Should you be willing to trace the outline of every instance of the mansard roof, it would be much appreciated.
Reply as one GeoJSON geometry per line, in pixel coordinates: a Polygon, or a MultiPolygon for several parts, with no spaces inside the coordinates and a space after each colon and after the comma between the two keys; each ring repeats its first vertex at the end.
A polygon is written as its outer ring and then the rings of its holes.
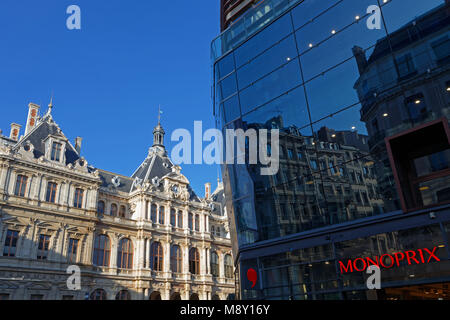
{"type": "Polygon", "coordinates": [[[130,178],[122,175],[120,175],[99,169],[98,169],[100,179],[101,179],[102,183],[101,187],[126,193],[129,193],[132,187],[133,183],[133,179],[130,178]]]}
{"type": "Polygon", "coordinates": [[[58,137],[67,142],[65,152],[66,165],[69,164],[73,164],[80,159],[80,156],[76,150],[65,136],[57,124],[52,119],[51,115],[47,115],[44,119],[39,120],[35,127],[26,135],[19,140],[14,148],[18,148],[23,145],[29,141],[33,145],[34,149],[34,155],[37,159],[45,155],[45,141],[47,137],[52,136],[58,137]]]}

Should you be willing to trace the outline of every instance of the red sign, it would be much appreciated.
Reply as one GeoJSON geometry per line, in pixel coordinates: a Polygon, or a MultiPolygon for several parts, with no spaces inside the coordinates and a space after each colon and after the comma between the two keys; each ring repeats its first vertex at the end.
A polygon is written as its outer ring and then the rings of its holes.
{"type": "Polygon", "coordinates": [[[361,272],[366,270],[370,265],[375,265],[379,267],[392,268],[395,264],[398,268],[401,261],[406,259],[408,265],[411,265],[413,261],[416,264],[421,264],[429,263],[433,259],[437,261],[441,260],[435,255],[435,251],[439,248],[435,246],[432,251],[426,248],[422,249],[418,249],[417,252],[412,250],[403,252],[399,252],[392,254],[385,254],[379,257],[377,256],[373,259],[368,257],[364,258],[359,258],[352,260],[348,260],[346,266],[341,260],[339,263],[341,274],[350,272],[357,271],[361,272]]]}

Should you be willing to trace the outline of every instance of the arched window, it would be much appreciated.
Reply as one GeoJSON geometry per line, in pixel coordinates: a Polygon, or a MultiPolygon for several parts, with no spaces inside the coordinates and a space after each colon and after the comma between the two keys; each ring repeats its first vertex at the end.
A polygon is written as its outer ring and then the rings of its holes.
{"type": "Polygon", "coordinates": [[[46,201],[51,203],[55,203],[56,201],[56,196],[57,184],[53,182],[49,182],[47,186],[46,201]]]}
{"type": "Polygon", "coordinates": [[[225,277],[230,279],[233,278],[233,263],[231,255],[227,254],[225,257],[225,277]]]}
{"type": "Polygon", "coordinates": [[[216,294],[212,296],[212,300],[220,300],[220,297],[216,294]]]}
{"type": "Polygon", "coordinates": [[[119,242],[118,253],[117,267],[123,269],[132,269],[133,267],[133,245],[131,240],[129,239],[123,239],[119,242]]]}
{"type": "Polygon", "coordinates": [[[175,227],[176,225],[176,211],[173,209],[171,209],[170,212],[170,222],[171,226],[175,227]]]}
{"type": "Polygon", "coordinates": [[[15,196],[24,197],[25,195],[28,178],[26,176],[22,175],[18,175],[17,177],[16,184],[15,192],[15,196]]]}
{"type": "Polygon", "coordinates": [[[159,209],[159,224],[164,225],[165,223],[165,208],[164,206],[160,206],[159,209]]]}
{"type": "Polygon", "coordinates": [[[151,248],[151,265],[153,270],[156,271],[162,271],[163,269],[163,253],[161,244],[158,242],[153,242],[151,248]]]}
{"type": "Polygon", "coordinates": [[[200,231],[200,217],[197,213],[197,215],[195,215],[195,231],[198,231],[196,232],[200,231]]]}
{"type": "Polygon", "coordinates": [[[161,297],[161,296],[160,292],[156,291],[152,292],[152,293],[149,298],[151,300],[162,300],[161,297]]]}
{"type": "Polygon", "coordinates": [[[150,217],[152,222],[155,223],[157,222],[157,208],[156,204],[152,204],[151,207],[151,217],[150,217]]]}
{"type": "Polygon", "coordinates": [[[116,296],[116,300],[131,300],[130,294],[129,291],[125,290],[122,290],[118,292],[116,296]]]}
{"type": "Polygon", "coordinates": [[[96,289],[95,291],[91,293],[90,298],[90,300],[107,300],[107,296],[106,292],[102,289],[96,289]]]}
{"type": "Polygon", "coordinates": [[[177,293],[173,293],[170,298],[170,300],[182,300],[181,297],[180,293],[176,292],[177,293]]]}
{"type": "Polygon", "coordinates": [[[105,235],[98,235],[95,240],[94,247],[93,264],[96,266],[103,266],[107,267],[109,266],[110,254],[110,249],[111,251],[109,237],[105,235]]]}
{"type": "Polygon", "coordinates": [[[195,274],[199,274],[199,272],[200,258],[198,250],[195,248],[191,248],[189,252],[189,269],[190,273],[195,274]]]}
{"type": "Polygon", "coordinates": [[[182,253],[180,247],[177,245],[173,245],[171,249],[171,271],[175,273],[181,273],[182,271],[182,253]]]}
{"type": "Polygon", "coordinates": [[[103,215],[105,212],[105,202],[103,201],[99,201],[98,203],[97,212],[99,215],[103,215]]]}
{"type": "Polygon", "coordinates": [[[180,209],[180,211],[178,211],[177,224],[178,222],[178,228],[183,228],[183,213],[180,209]]]}
{"type": "Polygon", "coordinates": [[[190,230],[193,230],[193,215],[190,211],[189,213],[188,222],[189,225],[188,226],[190,230]]]}
{"type": "Polygon", "coordinates": [[[112,204],[111,206],[110,215],[114,217],[117,216],[118,208],[116,204],[112,204]]]}
{"type": "Polygon", "coordinates": [[[211,269],[211,274],[216,277],[220,276],[219,275],[219,259],[217,254],[214,250],[211,254],[211,261],[210,265],[211,269]]]}
{"type": "Polygon", "coordinates": [[[126,207],[122,205],[121,207],[120,205],[119,216],[119,217],[124,218],[126,217],[126,207]]]}

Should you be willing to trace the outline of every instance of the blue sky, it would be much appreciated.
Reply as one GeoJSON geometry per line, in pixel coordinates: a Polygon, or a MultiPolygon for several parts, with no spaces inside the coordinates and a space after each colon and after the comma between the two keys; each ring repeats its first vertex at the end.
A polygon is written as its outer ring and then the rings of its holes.
{"type": "MultiPolygon", "coordinates": [[[[202,120],[205,128],[214,128],[210,95],[211,85],[210,42],[219,32],[219,0],[204,0],[196,2],[177,0],[173,1],[77,0],[1,0],[0,5],[0,106],[1,112],[0,127],[5,135],[9,135],[10,122],[16,122],[25,126],[29,102],[33,102],[42,106],[41,114],[46,111],[52,91],[54,92],[54,118],[71,141],[77,136],[84,137],[82,152],[90,164],[102,169],[130,176],[144,159],[152,142],[152,131],[157,122],[158,104],[162,105],[167,148],[171,151],[170,133],[177,128],[193,129],[194,120],[202,120]],[[66,9],[71,3],[81,7],[82,29],[70,31],[66,27],[66,9]]],[[[215,185],[218,171],[216,166],[198,165],[183,165],[183,172],[188,178],[199,195],[203,195],[203,184],[208,181],[215,185]]]]}

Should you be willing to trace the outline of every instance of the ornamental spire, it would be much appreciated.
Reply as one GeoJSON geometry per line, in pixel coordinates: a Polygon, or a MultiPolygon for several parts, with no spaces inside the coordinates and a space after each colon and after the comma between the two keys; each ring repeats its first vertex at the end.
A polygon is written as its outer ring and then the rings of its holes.
{"type": "Polygon", "coordinates": [[[165,148],[164,147],[164,138],[165,132],[162,126],[161,125],[161,116],[162,112],[160,107],[159,105],[158,112],[158,125],[154,128],[153,135],[154,139],[153,143],[153,147],[157,146],[165,148]]]}

